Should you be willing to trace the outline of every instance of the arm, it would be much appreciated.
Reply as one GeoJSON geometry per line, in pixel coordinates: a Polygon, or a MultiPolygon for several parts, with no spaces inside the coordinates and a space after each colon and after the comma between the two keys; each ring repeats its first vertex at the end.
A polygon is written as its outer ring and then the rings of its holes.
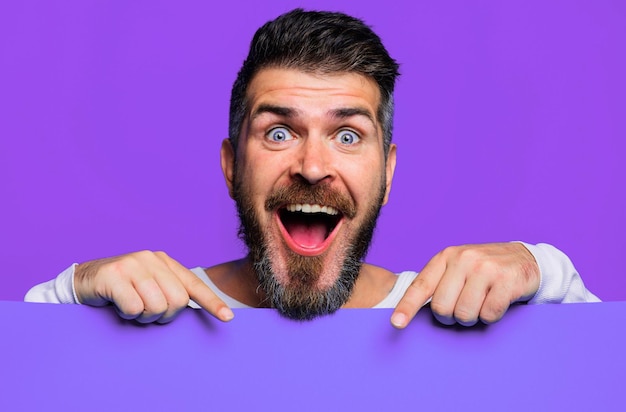
{"type": "Polygon", "coordinates": [[[81,303],[93,306],[103,306],[114,302],[120,316],[126,319],[134,319],[142,323],[156,322],[163,323],[171,321],[189,303],[190,297],[203,308],[222,321],[228,321],[234,316],[229,307],[203,282],[194,274],[164,253],[143,251],[115,257],[91,261],[72,266],[60,274],[57,278],[34,287],[26,295],[25,302],[71,303],[81,303]]]}
{"type": "Polygon", "coordinates": [[[587,290],[568,257],[553,246],[542,244],[534,246],[516,242],[460,246],[447,248],[430,260],[410,286],[396,307],[391,319],[392,324],[399,329],[405,327],[427,300],[432,297],[431,308],[435,317],[442,323],[448,324],[458,323],[469,327],[480,320],[484,323],[492,323],[499,320],[513,302],[546,303],[575,302],[596,302],[600,300],[587,290]]]}

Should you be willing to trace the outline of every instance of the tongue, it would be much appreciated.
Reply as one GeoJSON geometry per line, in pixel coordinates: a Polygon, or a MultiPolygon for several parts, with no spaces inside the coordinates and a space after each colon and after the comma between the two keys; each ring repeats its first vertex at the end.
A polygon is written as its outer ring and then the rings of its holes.
{"type": "Polygon", "coordinates": [[[289,234],[294,241],[302,247],[313,248],[319,246],[325,239],[327,230],[326,225],[320,222],[318,223],[290,222],[284,226],[289,234]]]}

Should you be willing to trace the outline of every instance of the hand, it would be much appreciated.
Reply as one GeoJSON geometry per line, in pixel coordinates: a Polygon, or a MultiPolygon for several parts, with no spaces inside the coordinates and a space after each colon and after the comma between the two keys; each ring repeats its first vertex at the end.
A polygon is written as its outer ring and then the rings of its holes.
{"type": "Polygon", "coordinates": [[[538,290],[540,281],[540,272],[534,257],[521,243],[494,243],[492,244],[469,245],[446,248],[431,259],[409,287],[392,314],[391,323],[398,328],[404,328],[427,301],[432,297],[430,305],[434,315],[440,322],[449,325],[456,323],[466,326],[474,325],[479,319],[486,324],[497,322],[504,314],[512,302],[530,300],[538,290]]]}
{"type": "Polygon", "coordinates": [[[93,306],[103,306],[111,302],[115,304],[121,317],[128,319],[134,319],[142,323],[158,322],[166,323],[174,319],[177,314],[188,305],[190,297],[203,308],[222,321],[230,321],[234,316],[230,308],[214,294],[212,290],[193,273],[163,252],[142,251],[125,255],[86,262],[75,267],[74,286],[78,300],[82,303],[93,306]]]}

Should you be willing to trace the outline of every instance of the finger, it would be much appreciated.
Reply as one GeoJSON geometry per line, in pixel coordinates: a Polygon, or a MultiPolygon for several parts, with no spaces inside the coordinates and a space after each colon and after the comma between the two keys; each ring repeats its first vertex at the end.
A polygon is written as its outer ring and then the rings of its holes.
{"type": "Polygon", "coordinates": [[[466,284],[467,269],[464,265],[456,263],[456,261],[452,261],[452,263],[448,262],[439,282],[434,292],[430,306],[434,316],[439,322],[447,325],[451,325],[455,323],[455,308],[460,295],[466,284]]]}
{"type": "Polygon", "coordinates": [[[220,320],[225,321],[229,321],[234,318],[234,314],[230,308],[200,279],[192,272],[171,258],[167,263],[170,268],[178,277],[189,296],[204,309],[220,320]]]}
{"type": "Polygon", "coordinates": [[[159,272],[155,274],[155,279],[166,300],[167,307],[164,313],[156,321],[159,323],[168,323],[175,319],[182,309],[188,306],[189,302],[189,295],[186,290],[181,281],[174,272],[173,273],[167,264],[167,271],[159,272]]]}
{"type": "Polygon", "coordinates": [[[511,291],[504,285],[500,284],[496,284],[489,291],[481,308],[479,316],[482,322],[486,324],[490,324],[496,322],[501,319],[508,309],[511,303],[511,291]]]}
{"type": "Polygon", "coordinates": [[[168,308],[168,303],[163,291],[157,282],[153,277],[150,277],[134,281],[134,285],[135,289],[142,300],[144,308],[142,313],[134,319],[141,323],[151,323],[162,317],[168,308]]]}
{"type": "Polygon", "coordinates": [[[464,326],[471,326],[477,323],[481,309],[491,286],[486,276],[473,276],[468,278],[459,296],[454,309],[454,320],[464,326]]]}
{"type": "Polygon", "coordinates": [[[111,292],[106,299],[115,304],[117,313],[124,319],[130,320],[136,318],[142,314],[144,310],[144,304],[142,299],[130,282],[117,282],[112,285],[111,292]]]}
{"type": "Polygon", "coordinates": [[[419,310],[431,297],[438,284],[445,269],[445,261],[439,253],[424,267],[420,273],[411,284],[397,305],[391,317],[391,322],[394,327],[401,329],[407,326],[410,321],[412,320],[419,310]]]}

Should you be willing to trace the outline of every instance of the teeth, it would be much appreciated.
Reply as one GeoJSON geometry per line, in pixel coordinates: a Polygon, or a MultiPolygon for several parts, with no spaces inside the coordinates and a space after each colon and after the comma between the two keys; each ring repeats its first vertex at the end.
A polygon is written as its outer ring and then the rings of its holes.
{"type": "Polygon", "coordinates": [[[300,211],[304,213],[323,213],[331,215],[337,215],[339,212],[334,208],[330,206],[322,206],[318,204],[290,204],[286,206],[287,211],[294,212],[300,211]]]}

